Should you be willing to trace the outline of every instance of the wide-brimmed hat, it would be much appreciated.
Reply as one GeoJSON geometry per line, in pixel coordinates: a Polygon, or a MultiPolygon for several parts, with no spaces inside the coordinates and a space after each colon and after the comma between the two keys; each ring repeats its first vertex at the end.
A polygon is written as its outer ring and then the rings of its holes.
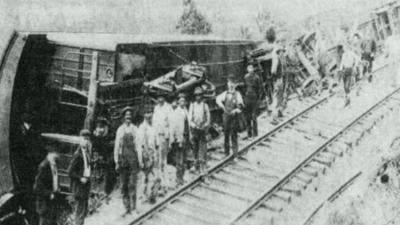
{"type": "Polygon", "coordinates": [[[235,81],[236,77],[235,75],[231,74],[230,73],[227,77],[227,79],[231,81],[235,81]]]}
{"type": "Polygon", "coordinates": [[[81,137],[90,137],[91,136],[91,132],[87,129],[82,129],[79,134],[81,137]]]}
{"type": "Polygon", "coordinates": [[[194,95],[196,96],[197,95],[203,95],[204,92],[202,87],[196,87],[194,91],[194,95]]]}
{"type": "Polygon", "coordinates": [[[134,112],[132,111],[134,111],[132,107],[128,106],[126,107],[121,110],[121,114],[122,116],[125,115],[126,112],[129,111],[132,113],[134,112]]]}
{"type": "Polygon", "coordinates": [[[96,124],[109,125],[109,121],[104,117],[100,116],[101,117],[97,117],[96,122],[96,124]]]}

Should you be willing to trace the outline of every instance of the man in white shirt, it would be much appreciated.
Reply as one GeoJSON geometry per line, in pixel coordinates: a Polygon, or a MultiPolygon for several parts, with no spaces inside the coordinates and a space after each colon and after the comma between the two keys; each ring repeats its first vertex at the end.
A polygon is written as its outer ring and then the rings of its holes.
{"type": "Polygon", "coordinates": [[[206,172],[207,166],[206,162],[207,158],[207,146],[206,137],[210,123],[210,113],[208,105],[204,102],[203,97],[203,90],[201,87],[197,87],[194,92],[195,100],[196,101],[192,102],[189,108],[188,119],[189,123],[194,155],[195,161],[195,165],[197,172],[204,173],[206,172]]]}
{"type": "Polygon", "coordinates": [[[169,131],[170,136],[169,141],[170,139],[170,146],[171,152],[175,153],[176,173],[176,180],[177,186],[183,185],[184,179],[183,181],[184,172],[184,167],[186,147],[186,141],[188,137],[188,119],[187,112],[185,108],[185,98],[180,98],[178,104],[178,100],[176,97],[171,104],[172,108],[171,112],[169,116],[170,132],[169,131]]]}
{"type": "MultiPolygon", "coordinates": [[[[274,28],[269,28],[266,32],[266,37],[265,35],[266,42],[261,43],[257,48],[256,52],[257,51],[264,53],[256,59],[259,61],[263,71],[263,76],[262,76],[265,87],[266,94],[268,99],[268,104],[272,104],[273,100],[274,86],[274,80],[276,75],[279,62],[276,52],[276,34],[274,28]]],[[[270,111],[267,109],[268,113],[270,111]]]]}
{"type": "Polygon", "coordinates": [[[343,81],[345,93],[345,106],[349,105],[350,103],[350,99],[349,97],[351,84],[353,77],[355,66],[357,62],[358,58],[359,57],[348,48],[348,47],[340,45],[338,50],[340,55],[342,55],[341,60],[339,67],[339,71],[341,71],[343,77],[343,81]]]}
{"type": "Polygon", "coordinates": [[[224,141],[225,155],[229,157],[230,151],[230,139],[232,142],[232,148],[234,157],[236,157],[238,152],[238,126],[239,120],[238,115],[242,110],[244,105],[242,96],[236,89],[236,85],[234,79],[236,78],[232,75],[228,75],[227,90],[217,96],[216,101],[217,105],[223,110],[223,118],[224,136],[224,141]]]}
{"type": "Polygon", "coordinates": [[[139,172],[139,168],[143,167],[142,157],[140,149],[136,149],[137,128],[132,122],[133,110],[131,107],[127,107],[122,110],[122,115],[124,118],[124,123],[117,129],[115,141],[114,152],[114,158],[117,172],[119,172],[122,185],[121,190],[123,197],[123,202],[126,209],[124,216],[131,213],[136,210],[137,188],[137,175],[139,172]]]}
{"type": "Polygon", "coordinates": [[[144,193],[149,199],[150,203],[156,203],[156,197],[160,183],[160,170],[158,162],[158,154],[157,156],[158,145],[155,131],[152,125],[152,112],[149,110],[144,113],[144,120],[141,124],[138,129],[137,136],[137,147],[142,154],[143,160],[143,170],[145,177],[144,183],[145,181],[144,193]]]}
{"type": "Polygon", "coordinates": [[[161,180],[163,187],[166,180],[166,173],[165,168],[167,164],[168,147],[169,135],[169,121],[168,116],[171,110],[171,106],[165,101],[165,97],[163,95],[159,95],[157,99],[157,105],[154,107],[154,111],[152,121],[153,127],[156,132],[157,142],[159,146],[158,153],[159,163],[159,167],[161,171],[161,180]]]}

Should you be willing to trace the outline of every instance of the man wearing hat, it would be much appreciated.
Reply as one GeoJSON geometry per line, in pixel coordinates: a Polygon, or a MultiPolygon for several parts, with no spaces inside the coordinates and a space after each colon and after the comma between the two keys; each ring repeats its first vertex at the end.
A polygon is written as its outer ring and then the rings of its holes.
{"type": "Polygon", "coordinates": [[[341,60],[339,67],[339,71],[341,71],[343,75],[343,80],[345,95],[345,106],[349,105],[350,103],[350,97],[349,97],[352,79],[353,79],[354,71],[356,63],[357,63],[358,57],[355,53],[351,51],[350,47],[346,45],[343,46],[337,48],[341,49],[340,50],[341,60]]]}
{"type": "Polygon", "coordinates": [[[176,182],[177,186],[182,185],[184,181],[183,179],[185,168],[184,169],[185,157],[186,149],[185,149],[189,131],[188,122],[187,112],[184,106],[185,102],[184,98],[183,97],[179,98],[175,98],[171,103],[172,109],[169,118],[170,130],[169,132],[170,136],[169,141],[170,139],[170,146],[171,152],[175,153],[176,165],[176,182]]]}
{"type": "Polygon", "coordinates": [[[81,136],[79,147],[73,156],[73,157],[68,168],[68,173],[71,180],[71,189],[75,199],[75,208],[74,212],[75,216],[75,225],[83,225],[86,216],[88,211],[88,202],[90,191],[91,161],[91,157],[90,157],[92,145],[90,141],[90,136],[91,134],[89,130],[83,129],[80,133],[80,138],[81,136]]]}
{"type": "Polygon", "coordinates": [[[239,118],[238,115],[241,111],[244,105],[242,97],[240,93],[236,89],[235,78],[232,74],[228,76],[227,90],[217,96],[216,101],[217,105],[223,110],[223,118],[224,136],[224,141],[225,155],[228,156],[230,152],[230,139],[232,142],[232,148],[234,157],[238,156],[237,155],[238,149],[238,142],[237,138],[239,118]]]}
{"type": "Polygon", "coordinates": [[[57,218],[57,203],[56,199],[59,188],[58,178],[57,163],[57,159],[59,158],[59,154],[54,147],[47,154],[46,158],[40,163],[33,187],[34,192],[36,196],[36,211],[39,216],[39,225],[52,225],[56,224],[57,218]]]}
{"type": "Polygon", "coordinates": [[[96,119],[95,128],[93,134],[92,140],[93,146],[93,151],[98,153],[100,157],[101,162],[101,166],[105,181],[105,192],[107,196],[106,198],[107,202],[110,200],[109,196],[113,190],[116,181],[115,166],[113,156],[113,149],[111,137],[109,134],[109,124],[108,120],[104,117],[99,117],[96,119]]]}
{"type": "Polygon", "coordinates": [[[206,135],[211,121],[210,117],[210,113],[208,105],[204,102],[203,97],[203,90],[201,87],[197,87],[194,92],[195,101],[190,104],[188,115],[188,119],[189,123],[192,140],[194,156],[195,160],[196,171],[202,173],[206,172],[207,167],[206,160],[207,150],[206,135]]]}
{"type": "Polygon", "coordinates": [[[137,148],[142,152],[143,162],[143,171],[145,176],[144,183],[144,192],[145,196],[149,198],[150,203],[156,203],[156,196],[159,188],[160,182],[160,175],[157,152],[159,148],[157,142],[156,133],[152,125],[152,111],[148,108],[144,113],[144,120],[141,124],[138,129],[137,136],[137,148]]]}
{"type": "Polygon", "coordinates": [[[136,145],[137,131],[136,126],[132,123],[133,111],[132,107],[127,107],[122,110],[122,114],[124,121],[122,125],[117,129],[115,141],[114,152],[114,161],[116,165],[116,170],[119,172],[122,186],[121,189],[124,204],[126,211],[123,215],[124,216],[131,213],[136,210],[137,190],[137,175],[139,172],[139,168],[142,168],[142,157],[140,149],[137,149],[136,145]]]}
{"type": "Polygon", "coordinates": [[[161,180],[164,187],[166,181],[166,173],[165,169],[167,162],[168,147],[169,135],[169,123],[168,116],[171,110],[171,106],[165,101],[165,96],[161,94],[157,98],[157,103],[155,107],[154,106],[154,111],[152,120],[153,126],[156,132],[157,142],[159,146],[158,153],[159,154],[158,159],[159,167],[161,171],[161,180]]]}
{"type": "Polygon", "coordinates": [[[262,93],[262,83],[260,78],[254,71],[254,66],[251,64],[247,66],[247,73],[244,78],[245,82],[245,97],[244,101],[245,105],[246,117],[248,133],[248,138],[258,136],[257,116],[257,112],[262,93]]]}

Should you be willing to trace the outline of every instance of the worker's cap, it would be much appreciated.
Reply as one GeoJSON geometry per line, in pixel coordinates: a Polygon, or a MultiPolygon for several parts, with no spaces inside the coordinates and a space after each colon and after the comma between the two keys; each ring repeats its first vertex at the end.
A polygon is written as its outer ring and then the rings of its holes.
{"type": "Polygon", "coordinates": [[[165,99],[166,98],[166,94],[162,92],[158,93],[157,92],[156,98],[159,99],[165,99]]]}
{"type": "Polygon", "coordinates": [[[282,52],[285,52],[287,50],[282,46],[278,46],[276,49],[276,53],[278,53],[278,54],[282,52]]]}
{"type": "Polygon", "coordinates": [[[187,97],[185,93],[179,93],[177,97],[179,99],[183,98],[186,99],[186,97],[187,97]]]}
{"type": "Polygon", "coordinates": [[[235,81],[236,78],[235,75],[231,74],[228,75],[228,80],[231,81],[235,81]]]}
{"type": "Polygon", "coordinates": [[[96,122],[96,124],[105,125],[103,126],[108,125],[109,125],[109,121],[104,117],[97,117],[96,122]]]}
{"type": "Polygon", "coordinates": [[[249,65],[253,66],[257,66],[258,65],[258,61],[255,59],[250,59],[248,63],[248,66],[251,66],[249,65]]]}
{"type": "Polygon", "coordinates": [[[81,137],[90,137],[91,136],[91,132],[87,129],[82,129],[79,134],[81,137]]]}
{"type": "Polygon", "coordinates": [[[194,95],[196,96],[204,94],[203,93],[203,88],[201,87],[196,87],[194,91],[194,95]]]}
{"type": "Polygon", "coordinates": [[[126,107],[121,110],[121,115],[125,115],[125,113],[129,111],[129,112],[133,113],[133,108],[129,106],[126,107]]]}

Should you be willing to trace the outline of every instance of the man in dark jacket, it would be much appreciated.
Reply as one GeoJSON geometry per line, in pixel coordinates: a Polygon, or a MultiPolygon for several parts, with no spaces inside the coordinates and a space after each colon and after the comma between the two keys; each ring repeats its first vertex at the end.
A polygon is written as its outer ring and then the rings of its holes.
{"type": "Polygon", "coordinates": [[[57,217],[56,216],[57,212],[56,211],[57,207],[56,206],[57,203],[55,199],[59,188],[58,185],[58,177],[56,160],[60,155],[54,150],[49,151],[45,159],[41,162],[39,166],[37,175],[36,175],[33,189],[36,196],[36,211],[39,216],[39,225],[52,225],[56,224],[57,217]]]}
{"type": "Polygon", "coordinates": [[[107,202],[111,199],[109,196],[113,190],[116,182],[116,173],[114,169],[115,165],[113,157],[113,144],[111,138],[109,134],[109,123],[107,119],[103,117],[99,117],[96,121],[96,126],[93,132],[92,142],[93,144],[93,151],[98,153],[101,159],[101,166],[102,172],[104,176],[105,182],[105,190],[107,202]]]}
{"type": "Polygon", "coordinates": [[[71,161],[68,171],[69,175],[71,179],[71,190],[74,195],[75,199],[75,225],[83,225],[86,216],[88,211],[88,202],[90,191],[90,180],[91,172],[90,159],[91,144],[89,139],[90,135],[90,131],[85,129],[80,132],[81,139],[79,149],[75,153],[71,161]]]}
{"type": "Polygon", "coordinates": [[[245,81],[245,96],[244,100],[246,116],[247,125],[248,133],[248,138],[258,136],[257,116],[257,112],[260,98],[262,94],[262,83],[260,78],[254,71],[254,65],[248,65],[247,70],[248,73],[246,74],[244,79],[245,81]]]}

